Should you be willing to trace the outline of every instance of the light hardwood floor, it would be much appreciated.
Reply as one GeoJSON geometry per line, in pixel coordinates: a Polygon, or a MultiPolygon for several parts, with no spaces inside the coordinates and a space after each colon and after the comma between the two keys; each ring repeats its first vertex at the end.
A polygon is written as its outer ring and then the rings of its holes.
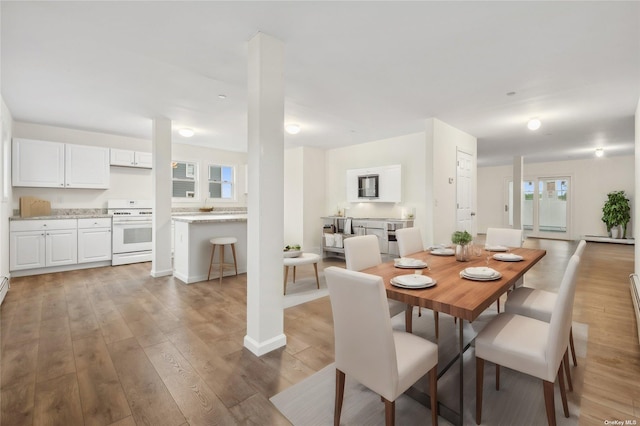
{"type": "MultiPolygon", "coordinates": [[[[1,425],[173,425],[234,424],[285,425],[289,423],[271,404],[268,398],[333,362],[333,328],[328,297],[285,310],[285,330],[289,345],[259,358],[242,348],[245,331],[246,276],[224,279],[221,287],[216,280],[186,286],[170,277],[156,279],[149,277],[149,264],[136,264],[13,279],[10,292],[0,309],[1,352],[0,369],[1,425]]],[[[589,324],[587,357],[583,361],[581,386],[575,390],[581,397],[581,425],[603,425],[606,420],[640,420],[640,354],[627,277],[633,270],[633,246],[589,242],[581,263],[573,320],[589,324]]],[[[526,275],[526,285],[554,290],[576,245],[572,242],[528,239],[524,246],[546,248],[548,255],[526,275]]],[[[326,260],[322,267],[341,262],[326,260]]],[[[298,276],[306,276],[302,267],[298,276]]]]}

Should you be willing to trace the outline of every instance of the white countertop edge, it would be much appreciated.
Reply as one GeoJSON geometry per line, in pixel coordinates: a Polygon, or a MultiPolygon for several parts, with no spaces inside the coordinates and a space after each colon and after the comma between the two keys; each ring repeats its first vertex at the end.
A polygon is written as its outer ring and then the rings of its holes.
{"type": "Polygon", "coordinates": [[[205,223],[228,222],[240,222],[247,221],[247,214],[227,214],[229,215],[221,214],[200,214],[196,215],[186,216],[187,215],[174,216],[172,219],[177,222],[198,223],[205,223]]]}

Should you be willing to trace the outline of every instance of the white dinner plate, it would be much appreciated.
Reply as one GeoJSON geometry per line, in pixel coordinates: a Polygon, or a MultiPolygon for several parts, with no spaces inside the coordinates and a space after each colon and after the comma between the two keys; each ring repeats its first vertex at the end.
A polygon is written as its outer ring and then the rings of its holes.
{"type": "Polygon", "coordinates": [[[495,252],[504,252],[508,251],[508,247],[497,245],[493,246],[485,246],[485,250],[495,252]]]}
{"type": "Polygon", "coordinates": [[[452,249],[435,249],[430,252],[432,255],[443,256],[451,256],[455,254],[455,251],[452,249]]]}
{"type": "Polygon", "coordinates": [[[493,255],[494,259],[502,261],[513,262],[522,261],[523,257],[519,255],[511,253],[497,253],[493,255]]]}
{"type": "Polygon", "coordinates": [[[408,258],[399,258],[394,260],[394,266],[399,268],[416,269],[426,268],[427,264],[423,261],[418,259],[408,258]]]}
{"type": "Polygon", "coordinates": [[[391,284],[397,287],[409,289],[419,289],[432,287],[436,285],[436,281],[430,277],[422,275],[411,274],[409,275],[404,275],[397,277],[395,277],[390,280],[391,284]]]}
{"type": "Polygon", "coordinates": [[[487,281],[496,280],[502,277],[500,273],[491,268],[485,267],[469,267],[460,272],[460,276],[472,280],[483,281],[487,281]]]}

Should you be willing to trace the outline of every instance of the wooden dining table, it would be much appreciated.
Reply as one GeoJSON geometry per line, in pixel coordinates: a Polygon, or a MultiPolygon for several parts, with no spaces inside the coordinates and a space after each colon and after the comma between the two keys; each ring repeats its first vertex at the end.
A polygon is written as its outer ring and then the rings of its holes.
{"type": "MultiPolygon", "coordinates": [[[[440,413],[454,423],[463,424],[463,370],[463,352],[470,346],[468,341],[465,345],[464,332],[464,321],[472,322],[502,295],[515,285],[518,280],[546,254],[546,250],[522,248],[508,248],[509,253],[522,256],[522,261],[501,261],[493,258],[494,253],[483,249],[478,256],[471,255],[470,260],[465,262],[457,261],[455,256],[433,255],[428,250],[406,256],[427,262],[428,268],[419,269],[423,275],[427,275],[436,281],[436,286],[422,289],[409,289],[396,287],[391,284],[391,279],[397,276],[414,273],[418,269],[396,267],[393,260],[364,270],[362,272],[382,277],[388,298],[404,302],[409,305],[427,308],[440,313],[446,313],[458,319],[458,354],[456,358],[459,365],[459,410],[439,406],[440,413]],[[500,279],[488,281],[476,281],[463,278],[460,274],[465,268],[487,266],[501,273],[500,279]]],[[[445,373],[446,369],[439,374],[440,377],[445,373]]],[[[448,364],[453,365],[455,359],[448,364]]]]}

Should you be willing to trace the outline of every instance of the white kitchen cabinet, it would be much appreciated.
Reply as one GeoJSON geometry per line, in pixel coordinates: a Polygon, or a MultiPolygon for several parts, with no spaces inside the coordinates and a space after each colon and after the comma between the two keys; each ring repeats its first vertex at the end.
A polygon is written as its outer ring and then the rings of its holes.
{"type": "Polygon", "coordinates": [[[14,221],[10,222],[10,270],[32,269],[53,266],[68,265],[77,263],[77,219],[63,219],[61,220],[34,220],[14,221]]]}
{"type": "Polygon", "coordinates": [[[346,177],[346,183],[347,201],[355,203],[368,202],[390,202],[392,203],[401,202],[402,195],[401,174],[401,165],[390,165],[388,166],[374,167],[363,169],[353,169],[347,170],[346,177]],[[361,198],[358,195],[359,176],[370,176],[373,175],[378,175],[378,198],[365,197],[361,198]]]}
{"type": "Polygon", "coordinates": [[[39,187],[64,187],[65,181],[64,177],[65,173],[65,145],[62,143],[34,140],[20,139],[14,139],[12,149],[12,186],[39,187]]]}
{"type": "Polygon", "coordinates": [[[65,188],[86,188],[109,189],[110,170],[109,165],[109,148],[66,144],[65,147],[65,188]]]}
{"type": "Polygon", "coordinates": [[[78,263],[85,263],[111,260],[112,256],[112,243],[111,222],[111,218],[99,218],[95,219],[78,219],[78,263]]]}
{"type": "Polygon", "coordinates": [[[118,149],[111,149],[110,160],[110,165],[115,166],[133,167],[142,168],[152,168],[152,154],[147,152],[143,152],[118,149]]]}
{"type": "Polygon", "coordinates": [[[14,139],[12,154],[12,186],[39,187],[80,188],[105,189],[109,188],[110,171],[109,166],[109,148],[24,139],[14,139]]]}

